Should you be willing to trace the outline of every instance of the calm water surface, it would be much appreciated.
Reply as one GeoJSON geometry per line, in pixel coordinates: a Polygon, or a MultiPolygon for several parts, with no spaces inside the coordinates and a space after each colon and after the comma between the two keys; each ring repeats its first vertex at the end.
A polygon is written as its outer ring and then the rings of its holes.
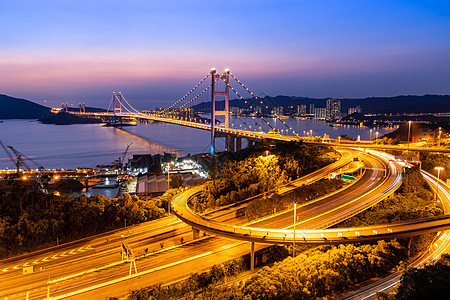
{"type": "MultiPolygon", "coordinates": [[[[46,168],[75,168],[80,166],[87,167],[110,163],[122,156],[128,144],[132,143],[129,149],[127,157],[131,157],[132,154],[154,154],[168,152],[175,153],[179,156],[198,153],[209,152],[210,133],[206,131],[175,125],[159,123],[149,124],[140,124],[122,129],[107,127],[97,124],[67,125],[61,126],[41,124],[35,121],[23,120],[5,120],[0,125],[0,140],[6,145],[12,146],[20,152],[33,159],[36,163],[28,162],[31,168],[35,168],[42,165],[46,168]]],[[[327,123],[315,120],[305,120],[287,119],[283,120],[301,136],[312,130],[314,136],[322,136],[326,133],[332,138],[345,134],[355,138],[359,135],[362,140],[368,140],[370,133],[368,127],[340,126],[332,127],[327,123]]],[[[239,118],[231,118],[232,127],[249,129],[259,131],[268,131],[269,127],[261,119],[239,118]]],[[[2,149],[0,149],[0,168],[15,168],[2,149]]],[[[284,131],[286,135],[286,128],[279,120],[269,118],[268,122],[274,127],[284,131]]],[[[221,152],[224,148],[224,139],[216,139],[216,150],[221,152]]],[[[380,136],[394,129],[378,129],[372,131],[372,138],[376,137],[374,131],[378,131],[380,136]]]]}

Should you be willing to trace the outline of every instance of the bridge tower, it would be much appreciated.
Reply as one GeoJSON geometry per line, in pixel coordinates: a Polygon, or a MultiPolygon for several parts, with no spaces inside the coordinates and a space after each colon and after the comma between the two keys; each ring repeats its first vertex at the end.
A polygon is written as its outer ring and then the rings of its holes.
{"type": "MultiPolygon", "coordinates": [[[[225,123],[226,128],[229,128],[229,77],[230,71],[226,68],[223,74],[218,74],[215,68],[211,68],[211,76],[212,80],[211,87],[211,144],[210,152],[213,156],[215,152],[215,115],[225,115],[225,123]],[[218,96],[225,97],[225,106],[224,110],[216,110],[216,97],[220,97],[218,96]],[[218,91],[216,87],[216,80],[223,80],[225,83],[225,91],[218,91]]],[[[227,139],[226,146],[228,149],[228,141],[227,139]]]]}
{"type": "Polygon", "coordinates": [[[114,91],[113,93],[113,101],[114,101],[113,105],[114,123],[115,125],[116,123],[116,114],[121,115],[122,111],[122,94],[120,91],[117,95],[114,91]]]}

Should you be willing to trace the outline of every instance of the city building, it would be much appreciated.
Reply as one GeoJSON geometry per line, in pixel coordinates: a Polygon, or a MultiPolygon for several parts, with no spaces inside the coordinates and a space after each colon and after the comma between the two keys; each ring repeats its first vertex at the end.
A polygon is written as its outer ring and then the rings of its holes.
{"type": "Polygon", "coordinates": [[[273,116],[274,115],[281,116],[283,115],[283,107],[279,106],[281,107],[274,107],[272,111],[273,116]]]}
{"type": "Polygon", "coordinates": [[[310,104],[309,107],[309,114],[314,115],[315,115],[315,105],[314,104],[310,104]]]}
{"type": "Polygon", "coordinates": [[[352,114],[353,113],[362,113],[362,110],[359,104],[358,106],[351,108],[348,109],[348,115],[352,114]]]}
{"type": "Polygon", "coordinates": [[[307,113],[306,109],[306,105],[298,105],[297,108],[297,115],[306,115],[307,113]]]}
{"type": "Polygon", "coordinates": [[[327,118],[327,110],[324,106],[324,108],[315,108],[314,113],[314,118],[317,119],[323,119],[323,120],[327,118]]]}
{"type": "Polygon", "coordinates": [[[339,114],[341,111],[341,101],[336,99],[327,99],[326,102],[326,119],[331,120],[335,119],[337,114],[339,114]]]}
{"type": "Polygon", "coordinates": [[[241,114],[242,113],[242,109],[238,107],[231,107],[229,108],[232,115],[236,115],[236,116],[241,114]]]}

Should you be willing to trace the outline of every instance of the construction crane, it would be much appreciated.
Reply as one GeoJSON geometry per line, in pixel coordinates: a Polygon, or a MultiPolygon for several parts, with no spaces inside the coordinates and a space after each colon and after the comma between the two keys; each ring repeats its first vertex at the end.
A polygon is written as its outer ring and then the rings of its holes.
{"type": "Polygon", "coordinates": [[[122,157],[119,157],[118,162],[118,167],[121,171],[123,168],[123,164],[127,153],[130,146],[131,146],[132,142],[127,146],[127,147],[122,157]]]}
{"type": "Polygon", "coordinates": [[[22,154],[15,149],[11,146],[5,146],[0,140],[0,144],[4,151],[8,156],[11,161],[16,167],[16,172],[18,175],[20,171],[20,167],[23,166],[28,170],[31,169],[28,165],[24,160],[22,154]],[[13,157],[13,156],[8,149],[9,147],[16,156],[16,158],[13,157]]]}

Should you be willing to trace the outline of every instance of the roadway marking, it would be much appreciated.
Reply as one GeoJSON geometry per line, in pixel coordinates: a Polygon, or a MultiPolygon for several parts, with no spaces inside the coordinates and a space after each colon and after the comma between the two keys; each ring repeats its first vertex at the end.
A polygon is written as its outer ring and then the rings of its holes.
{"type": "Polygon", "coordinates": [[[13,267],[8,267],[1,270],[1,272],[7,272],[12,270],[16,270],[20,268],[27,267],[31,265],[36,265],[40,263],[47,262],[51,261],[49,260],[54,260],[71,255],[74,255],[85,252],[89,250],[94,250],[94,249],[91,244],[87,246],[83,246],[77,249],[74,249],[70,251],[66,251],[61,253],[56,254],[52,256],[47,256],[42,259],[39,259],[32,261],[27,262],[21,265],[16,265],[13,267]]]}

